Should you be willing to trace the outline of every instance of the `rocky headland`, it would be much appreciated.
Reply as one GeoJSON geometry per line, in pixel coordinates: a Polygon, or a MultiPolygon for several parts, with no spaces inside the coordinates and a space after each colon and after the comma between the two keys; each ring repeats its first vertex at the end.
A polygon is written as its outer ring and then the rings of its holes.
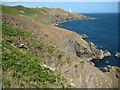
{"type": "MultiPolygon", "coordinates": [[[[90,19],[90,18],[81,14],[76,14],[68,12],[58,8],[57,9],[43,8],[26,8],[22,6],[8,7],[10,6],[2,6],[2,20],[3,26],[2,31],[3,29],[3,40],[10,44],[14,50],[14,48],[20,48],[18,49],[21,53],[25,54],[30,52],[31,53],[36,56],[40,58],[42,63],[44,63],[40,66],[51,70],[50,72],[54,71],[65,78],[62,83],[63,83],[62,86],[59,86],[60,82],[58,82],[60,78],[55,78],[57,79],[52,82],[57,82],[56,87],[66,87],[67,84],[70,84],[71,87],[80,88],[118,88],[118,79],[117,77],[113,78],[94,66],[94,65],[91,61],[91,60],[96,59],[102,59],[111,55],[109,51],[105,50],[105,51],[97,49],[95,45],[91,42],[86,42],[81,35],[79,35],[75,32],[64,29],[54,26],[57,23],[73,20],[90,19]],[[31,33],[30,37],[28,34],[23,35],[24,32],[29,33],[31,33]],[[5,32],[5,31],[9,30],[9,25],[11,28],[9,32],[11,33],[5,32]],[[36,35],[34,39],[32,35],[36,35]],[[14,32],[11,31],[14,30],[14,32]],[[19,28],[20,30],[17,29],[19,28]],[[18,30],[19,32],[16,31],[18,30]]],[[[14,85],[14,83],[15,82],[17,82],[15,78],[12,75],[13,68],[7,68],[7,70],[2,72],[4,72],[4,79],[2,80],[6,80],[10,82],[12,84],[6,85],[6,83],[3,84],[4,87],[27,87],[28,83],[27,85],[21,84],[24,86],[21,86],[20,82],[19,82],[14,85]],[[11,69],[11,73],[7,72],[7,71],[11,69]],[[5,78],[11,76],[12,78],[5,78]],[[10,80],[13,79],[14,82],[13,82],[10,80]]],[[[10,51],[8,54],[8,57],[11,51],[7,49],[7,45],[6,45],[2,47],[6,47],[3,52],[4,53],[10,51]]],[[[35,63],[36,58],[31,61],[35,63]]],[[[31,81],[31,84],[34,85],[34,81],[31,81]]],[[[21,83],[24,79],[20,79],[21,83]]],[[[17,56],[15,59],[19,59],[17,56]]],[[[18,64],[22,62],[17,62],[18,64]]],[[[4,58],[2,59],[6,59],[8,58],[4,58]]],[[[28,61],[28,65],[30,64],[28,61]]],[[[37,70],[39,71],[38,67],[37,70]]],[[[54,87],[53,85],[51,88],[54,87]]]]}

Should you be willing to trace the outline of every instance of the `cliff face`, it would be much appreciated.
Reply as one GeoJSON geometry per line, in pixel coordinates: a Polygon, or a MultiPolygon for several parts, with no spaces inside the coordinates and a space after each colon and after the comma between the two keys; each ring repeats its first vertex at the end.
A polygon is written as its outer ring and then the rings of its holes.
{"type": "MultiPolygon", "coordinates": [[[[60,9],[55,9],[41,8],[32,9],[21,7],[12,7],[14,8],[4,6],[3,9],[2,19],[2,23],[6,25],[9,25],[14,28],[18,28],[22,30],[24,32],[28,32],[36,36],[36,40],[31,40],[34,38],[31,36],[27,37],[23,37],[21,34],[18,38],[17,36],[13,37],[14,33],[9,36],[4,35],[3,38],[6,41],[10,43],[14,46],[17,44],[24,43],[26,46],[26,53],[30,52],[38,57],[42,58],[42,62],[46,65],[42,65],[44,66],[47,65],[48,66],[57,72],[65,78],[66,78],[66,81],[70,82],[70,83],[72,87],[89,88],[99,88],[114,87],[118,87],[117,84],[117,78],[113,83],[113,79],[96,68],[88,62],[86,61],[89,61],[93,59],[103,58],[105,56],[105,52],[102,51],[95,48],[95,47],[92,43],[88,43],[84,40],[83,40],[81,36],[74,32],[56,27],[50,24],[52,24],[58,22],[69,20],[82,19],[87,19],[87,17],[83,15],[80,15],[67,12],[60,9]],[[17,12],[17,14],[11,13],[9,13],[13,10],[17,12]]],[[[2,28],[3,32],[6,29],[2,28]]]]}

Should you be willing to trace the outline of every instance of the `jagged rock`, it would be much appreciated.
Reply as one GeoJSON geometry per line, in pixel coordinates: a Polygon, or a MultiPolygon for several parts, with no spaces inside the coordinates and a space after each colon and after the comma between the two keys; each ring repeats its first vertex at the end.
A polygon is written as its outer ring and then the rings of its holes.
{"type": "Polygon", "coordinates": [[[67,51],[68,51],[78,56],[79,57],[88,61],[95,59],[103,59],[103,58],[111,55],[109,51],[106,50],[106,51],[96,49],[95,45],[91,42],[88,43],[88,44],[90,48],[90,51],[89,49],[84,47],[79,44],[76,40],[72,39],[69,38],[66,43],[65,46],[67,51]]]}
{"type": "Polygon", "coordinates": [[[82,34],[82,38],[87,38],[88,36],[86,34],[82,34]]]}
{"type": "Polygon", "coordinates": [[[25,45],[24,44],[20,44],[19,47],[20,48],[24,47],[25,45]]]}
{"type": "Polygon", "coordinates": [[[107,65],[109,62],[110,61],[106,61],[107,65]]]}
{"type": "Polygon", "coordinates": [[[89,63],[94,66],[95,64],[92,62],[89,63]]]}
{"type": "Polygon", "coordinates": [[[112,75],[113,75],[117,78],[120,78],[120,68],[116,66],[112,66],[108,65],[107,67],[108,67],[110,72],[108,73],[112,75]]]}
{"type": "Polygon", "coordinates": [[[105,67],[100,67],[99,69],[104,72],[111,72],[114,67],[113,67],[109,65],[105,67]]]}
{"type": "Polygon", "coordinates": [[[100,67],[99,69],[104,72],[109,72],[111,70],[107,67],[100,67]]]}
{"type": "Polygon", "coordinates": [[[99,54],[100,53],[99,55],[99,59],[103,59],[104,57],[104,56],[103,52],[105,51],[100,50],[99,54]]]}
{"type": "Polygon", "coordinates": [[[76,40],[70,39],[68,39],[66,43],[66,47],[67,51],[72,52],[72,53],[78,55],[76,56],[82,57],[82,56],[86,50],[86,49],[79,45],[76,40]]]}
{"type": "Polygon", "coordinates": [[[90,48],[94,47],[94,44],[91,42],[88,43],[90,48]]]}
{"type": "Polygon", "coordinates": [[[107,68],[110,70],[108,71],[112,71],[112,66],[108,65],[107,64],[107,68]]]}
{"type": "Polygon", "coordinates": [[[113,67],[109,65],[106,67],[111,68],[113,67]]]}
{"type": "Polygon", "coordinates": [[[75,47],[76,43],[75,40],[69,39],[66,41],[66,45],[65,46],[67,51],[68,51],[76,55],[76,52],[75,47]]]}
{"type": "Polygon", "coordinates": [[[116,53],[115,56],[118,58],[120,58],[120,53],[116,53]]]}
{"type": "Polygon", "coordinates": [[[54,23],[56,24],[54,25],[58,27],[60,25],[58,23],[54,23]]]}
{"type": "Polygon", "coordinates": [[[103,53],[105,58],[106,57],[111,56],[111,53],[108,51],[106,49],[103,53]]]}
{"type": "Polygon", "coordinates": [[[19,48],[23,48],[27,49],[25,46],[25,44],[18,44],[15,46],[19,48]]]}

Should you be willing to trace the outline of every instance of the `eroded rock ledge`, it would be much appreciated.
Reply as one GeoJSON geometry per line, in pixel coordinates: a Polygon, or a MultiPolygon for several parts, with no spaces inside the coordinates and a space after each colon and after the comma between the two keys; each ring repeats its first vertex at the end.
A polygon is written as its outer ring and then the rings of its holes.
{"type": "Polygon", "coordinates": [[[85,46],[80,45],[76,40],[72,39],[69,38],[66,42],[65,45],[66,50],[78,56],[79,57],[88,61],[95,59],[103,59],[105,57],[111,56],[111,53],[109,51],[105,50],[105,51],[97,49],[94,44],[90,42],[88,43],[89,49],[84,47],[85,46]]]}

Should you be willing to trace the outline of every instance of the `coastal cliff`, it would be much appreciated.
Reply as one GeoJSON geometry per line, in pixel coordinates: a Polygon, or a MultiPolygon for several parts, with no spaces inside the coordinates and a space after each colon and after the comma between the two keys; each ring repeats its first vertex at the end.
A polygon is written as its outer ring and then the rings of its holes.
{"type": "Polygon", "coordinates": [[[2,24],[3,38],[3,72],[3,87],[29,87],[29,84],[25,78],[20,78],[20,83],[19,81],[14,86],[14,84],[19,79],[16,79],[16,78],[29,76],[28,81],[31,78],[32,81],[30,81],[32,86],[35,87],[40,87],[40,85],[43,87],[48,87],[53,86],[50,88],[59,87],[66,87],[71,86],[69,87],[90,88],[117,88],[118,86],[118,80],[116,76],[114,81],[109,75],[108,75],[104,73],[97,68],[92,65],[88,61],[95,59],[101,59],[111,54],[107,51],[103,51],[96,48],[94,44],[86,42],[81,36],[74,32],[54,26],[53,24],[65,21],[80,19],[89,19],[89,17],[87,17],[81,14],[76,14],[64,11],[65,10],[60,9],[38,8],[26,8],[22,6],[8,7],[10,6],[2,6],[2,20],[3,26],[2,24]],[[22,63],[25,59],[28,63],[28,67],[35,66],[30,64],[32,63],[39,66],[34,68],[35,72],[29,72],[29,69],[33,70],[27,67],[28,71],[21,66],[25,65],[22,63]],[[11,59],[15,59],[15,63],[8,59],[10,58],[5,58],[5,55],[10,57],[11,56],[11,59]],[[19,55],[24,56],[24,54],[30,58],[25,57],[23,59],[19,57],[19,55]],[[30,76],[31,74],[38,75],[38,77],[32,77],[30,76]],[[38,67],[42,68],[42,72],[40,73],[38,67]],[[30,52],[33,56],[29,57],[30,52]],[[14,65],[18,65],[22,68],[20,68],[14,65]],[[36,82],[41,83],[35,85],[36,82]],[[33,58],[31,57],[37,57],[37,59],[33,58]],[[38,65],[39,61],[41,66],[38,65]],[[13,52],[11,48],[14,48],[13,52]],[[43,77],[43,76],[47,76],[48,74],[48,77],[43,77]],[[9,66],[9,63],[13,63],[11,64],[9,66]],[[42,74],[42,79],[40,74],[42,74]],[[14,82],[11,81],[12,78],[14,82]],[[6,78],[6,77],[10,77],[11,78],[6,78]],[[11,52],[15,53],[11,54],[11,52]],[[48,71],[45,69],[49,69],[48,71]],[[22,70],[23,68],[24,72],[22,70]],[[55,79],[52,78],[55,77],[55,79]],[[31,61],[28,60],[30,59],[31,61]],[[57,77],[60,76],[62,77],[57,77]]]}

